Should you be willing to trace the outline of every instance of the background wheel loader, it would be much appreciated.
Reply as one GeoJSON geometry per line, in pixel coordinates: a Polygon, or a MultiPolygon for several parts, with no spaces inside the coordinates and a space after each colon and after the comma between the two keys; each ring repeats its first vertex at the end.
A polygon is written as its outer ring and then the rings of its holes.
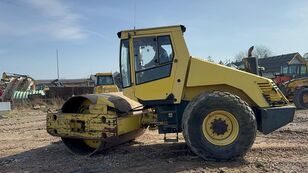
{"type": "MultiPolygon", "coordinates": [[[[289,101],[294,102],[295,105],[297,109],[308,109],[308,74],[307,63],[303,64],[288,64],[281,67],[281,72],[278,74],[274,74],[276,78],[273,78],[273,80],[289,101]]],[[[248,57],[247,58],[243,58],[244,69],[240,69],[257,75],[258,75],[262,76],[262,72],[264,68],[258,66],[258,60],[256,57],[252,57],[253,46],[249,49],[248,53],[248,57]]]]}
{"type": "Polygon", "coordinates": [[[92,94],[73,97],[67,101],[59,112],[47,114],[47,130],[50,135],[61,137],[68,149],[74,153],[84,155],[91,155],[97,152],[134,139],[139,136],[149,127],[158,127],[158,132],[165,135],[165,141],[177,141],[177,139],[168,139],[166,134],[182,132],[189,148],[196,154],[205,159],[227,160],[243,156],[251,147],[255,139],[257,129],[264,134],[268,134],[292,121],[294,116],[295,107],[288,105],[288,101],[276,85],[269,79],[242,71],[206,61],[190,56],[183,37],[186,28],[182,25],[122,31],[117,34],[120,39],[120,70],[123,93],[92,94]]]}
{"type": "Polygon", "coordinates": [[[276,75],[274,79],[275,82],[284,94],[288,99],[290,101],[294,102],[296,108],[301,109],[308,109],[308,77],[307,64],[289,64],[291,65],[286,65],[281,67],[281,73],[276,75]]]}

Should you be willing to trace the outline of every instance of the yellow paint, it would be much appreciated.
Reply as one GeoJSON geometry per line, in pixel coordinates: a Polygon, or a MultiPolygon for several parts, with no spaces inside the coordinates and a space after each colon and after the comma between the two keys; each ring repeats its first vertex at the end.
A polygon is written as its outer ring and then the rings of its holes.
{"type": "Polygon", "coordinates": [[[74,137],[88,139],[100,139],[104,137],[103,132],[108,136],[106,137],[116,136],[130,132],[139,129],[143,125],[142,118],[143,114],[130,115],[122,117],[117,118],[117,116],[113,115],[86,114],[66,114],[62,113],[56,114],[49,113],[47,116],[47,131],[51,134],[55,136],[66,137],[74,137]],[[82,129],[82,125],[84,125],[84,130],[79,130],[82,129]],[[52,118],[56,115],[57,119],[52,118]],[[57,133],[54,132],[56,129],[57,133]]]}
{"type": "Polygon", "coordinates": [[[91,104],[89,108],[90,113],[97,114],[101,113],[103,114],[107,114],[108,109],[106,108],[110,107],[113,107],[114,109],[115,105],[113,103],[108,100],[108,98],[111,96],[103,95],[105,96],[98,95],[98,98],[96,104],[91,104]]]}
{"type": "Polygon", "coordinates": [[[84,140],[85,144],[91,147],[92,148],[96,149],[100,147],[101,143],[101,140],[84,140]]]}
{"type": "MultiPolygon", "coordinates": [[[[119,91],[118,87],[114,84],[112,85],[98,85],[94,87],[94,94],[110,93],[111,92],[119,92],[119,91]]],[[[97,72],[95,76],[98,77],[103,76],[107,76],[112,77],[112,73],[110,72],[99,72],[98,74],[97,72]]]]}
{"type": "Polygon", "coordinates": [[[142,120],[142,114],[138,114],[136,115],[132,115],[123,117],[119,117],[117,121],[118,122],[117,127],[117,135],[121,135],[127,133],[141,128],[142,123],[141,118],[142,120]]]}
{"type": "MultiPolygon", "coordinates": [[[[84,139],[84,143],[92,148],[98,148],[101,144],[101,140],[93,139],[84,139]]],[[[90,107],[89,107],[91,104],[90,100],[85,100],[81,105],[81,107],[85,106],[87,108],[79,111],[81,112],[79,113],[86,114],[90,113],[90,107]]],[[[80,129],[82,127],[80,123],[77,125],[75,125],[75,128],[80,129]]],[[[71,125],[70,125],[71,127],[73,122],[75,122],[71,120],[71,125]]]]}
{"type": "Polygon", "coordinates": [[[297,78],[299,79],[294,79],[290,80],[287,84],[287,88],[290,89],[291,92],[293,92],[297,89],[303,86],[308,86],[308,78],[297,78]]]}
{"type": "Polygon", "coordinates": [[[303,97],[303,101],[306,105],[308,102],[308,94],[304,94],[303,97]]]}
{"type": "Polygon", "coordinates": [[[129,39],[130,49],[130,56],[131,72],[132,86],[124,89],[123,92],[126,96],[137,101],[141,100],[146,101],[165,100],[169,94],[173,94],[175,99],[174,103],[180,103],[182,99],[189,101],[203,92],[216,90],[223,91],[228,91],[239,96],[250,104],[250,106],[265,107],[270,107],[273,102],[281,101],[284,104],[288,104],[287,100],[271,80],[249,73],[217,64],[201,60],[190,56],[184,39],[182,31],[180,26],[171,26],[167,27],[149,28],[146,29],[121,31],[121,39],[129,39]],[[165,78],[138,85],[136,85],[135,72],[133,39],[135,38],[153,36],[159,36],[162,35],[170,35],[174,53],[174,59],[170,76],[165,78]],[[263,83],[267,88],[262,87],[263,83]]]}
{"type": "Polygon", "coordinates": [[[205,61],[195,58],[191,58],[191,61],[186,84],[187,88],[207,86],[225,86],[233,88],[238,90],[249,97],[252,102],[256,105],[260,107],[268,107],[270,106],[266,98],[266,94],[270,94],[271,101],[275,101],[282,100],[287,101],[283,95],[281,94],[279,90],[271,80],[266,78],[242,71],[217,64],[205,61]],[[262,87],[266,86],[267,88],[262,87]]]}
{"type": "Polygon", "coordinates": [[[202,126],[202,131],[204,135],[205,138],[211,143],[215,145],[221,146],[225,146],[230,144],[234,142],[237,137],[239,133],[239,127],[240,129],[237,119],[230,113],[222,110],[218,110],[212,112],[207,115],[203,121],[202,126]],[[222,134],[216,134],[213,128],[213,123],[218,120],[224,121],[224,122],[227,126],[227,130],[222,134]]]}
{"type": "Polygon", "coordinates": [[[117,92],[119,91],[117,86],[115,85],[98,85],[100,86],[95,86],[94,90],[94,94],[108,93],[113,92],[117,92]]]}
{"type": "Polygon", "coordinates": [[[134,100],[138,101],[140,99],[145,101],[154,100],[160,100],[165,99],[168,95],[172,93],[175,97],[176,100],[175,103],[180,103],[184,86],[185,78],[189,60],[189,55],[182,33],[180,26],[172,26],[170,27],[163,27],[157,28],[136,30],[124,31],[122,33],[122,39],[127,39],[129,34],[130,36],[129,40],[130,44],[130,53],[131,75],[133,86],[123,89],[123,93],[128,97],[134,100]],[[135,66],[133,56],[134,58],[133,40],[134,38],[152,36],[161,36],[169,35],[173,46],[174,56],[173,60],[174,62],[172,66],[171,74],[169,77],[154,81],[138,85],[135,85],[135,66]],[[178,79],[182,82],[177,82],[178,79]],[[186,67],[184,68],[177,68],[179,67],[186,67]]]}
{"type": "MultiPolygon", "coordinates": [[[[287,101],[278,88],[269,79],[220,65],[201,60],[190,56],[180,26],[172,26],[168,27],[152,28],[147,29],[123,31],[121,34],[121,39],[129,39],[130,49],[130,56],[132,87],[124,88],[123,92],[125,96],[137,101],[141,100],[146,101],[165,100],[168,95],[173,94],[174,98],[174,104],[178,104],[183,100],[189,101],[203,92],[219,90],[220,91],[227,91],[239,96],[251,106],[264,107],[270,107],[271,102],[283,100],[286,104],[287,101]],[[165,78],[138,85],[136,86],[134,56],[133,39],[138,37],[157,36],[161,36],[166,35],[170,36],[172,44],[174,56],[170,76],[165,78]]],[[[88,99],[83,105],[85,109],[81,109],[78,113],[60,113],[47,115],[47,130],[51,135],[63,137],[80,138],[84,140],[87,145],[93,148],[99,147],[101,139],[111,137],[122,135],[144,127],[152,123],[158,123],[156,116],[151,109],[134,113],[130,112],[124,115],[118,113],[112,109],[117,107],[109,100],[112,96],[101,94],[97,94],[97,99],[95,103],[91,103],[88,99]]],[[[224,111],[214,111],[207,116],[203,123],[203,132],[205,137],[215,145],[227,145],[233,142],[238,135],[239,127],[238,123],[232,114],[224,111]],[[216,136],[211,133],[210,124],[218,117],[224,120],[230,129],[225,134],[216,136]]],[[[98,75],[109,75],[112,73],[98,73],[98,75]]],[[[108,92],[97,88],[96,92],[108,92]]],[[[123,99],[129,100],[127,97],[123,99]]]]}
{"type": "Polygon", "coordinates": [[[233,94],[239,96],[242,100],[246,101],[249,105],[253,106],[257,106],[253,100],[242,91],[236,88],[228,86],[229,85],[213,85],[209,86],[205,86],[191,87],[187,87],[185,88],[185,92],[183,100],[189,101],[193,99],[196,95],[199,95],[205,92],[221,91],[225,91],[233,94]]]}
{"type": "Polygon", "coordinates": [[[110,72],[100,72],[96,73],[96,76],[112,76],[112,73],[110,72]]]}
{"type": "MultiPolygon", "coordinates": [[[[50,112],[47,116],[47,132],[54,136],[65,137],[70,137],[88,139],[102,139],[102,129],[116,129],[116,124],[110,123],[108,122],[116,122],[116,115],[107,115],[91,114],[93,113],[87,114],[82,114],[60,113],[54,114],[50,112]],[[106,124],[102,122],[103,116],[106,120],[106,124]],[[56,119],[53,117],[57,117],[56,119]],[[74,127],[73,129],[72,131],[72,127],[74,127]]],[[[107,137],[115,136],[117,135],[115,130],[107,130],[105,133],[107,137]]]]}

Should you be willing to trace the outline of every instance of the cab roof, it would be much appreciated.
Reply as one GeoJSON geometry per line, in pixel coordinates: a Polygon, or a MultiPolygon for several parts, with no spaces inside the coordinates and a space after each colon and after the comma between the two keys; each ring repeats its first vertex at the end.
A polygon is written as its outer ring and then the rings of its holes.
{"type": "Polygon", "coordinates": [[[160,27],[144,28],[138,29],[124,30],[117,33],[119,39],[120,38],[127,37],[128,35],[128,33],[130,33],[134,35],[139,35],[143,34],[156,33],[170,31],[174,31],[179,29],[184,33],[186,31],[186,27],[183,25],[174,25],[170,26],[164,26],[160,27]]]}
{"type": "Polygon", "coordinates": [[[96,73],[96,76],[111,76],[113,74],[110,72],[100,72],[96,73]]]}

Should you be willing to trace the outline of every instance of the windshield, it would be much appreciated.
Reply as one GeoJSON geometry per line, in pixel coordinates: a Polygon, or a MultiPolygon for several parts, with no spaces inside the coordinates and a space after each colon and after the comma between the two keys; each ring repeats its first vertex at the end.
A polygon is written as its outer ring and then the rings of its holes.
{"type": "Polygon", "coordinates": [[[122,86],[123,88],[131,86],[131,77],[130,66],[129,49],[129,44],[128,40],[123,40],[121,41],[120,56],[120,66],[121,76],[122,86]]]}
{"type": "Polygon", "coordinates": [[[307,74],[307,72],[306,65],[304,64],[289,64],[291,65],[286,65],[281,67],[281,73],[284,74],[292,75],[294,74],[299,75],[303,75],[307,74]]]}
{"type": "Polygon", "coordinates": [[[113,85],[114,84],[113,77],[111,76],[97,76],[97,83],[98,87],[100,85],[113,85]]]}

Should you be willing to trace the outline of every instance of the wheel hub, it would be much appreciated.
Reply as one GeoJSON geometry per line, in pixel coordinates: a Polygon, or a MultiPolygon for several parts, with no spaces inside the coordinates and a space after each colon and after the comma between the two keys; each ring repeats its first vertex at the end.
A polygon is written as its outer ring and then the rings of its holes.
{"type": "Polygon", "coordinates": [[[204,119],[202,124],[202,128],[203,134],[206,139],[206,140],[215,145],[222,146],[228,145],[235,141],[239,133],[239,125],[237,120],[234,115],[226,111],[222,110],[216,110],[206,115],[204,119]]]}
{"type": "Polygon", "coordinates": [[[303,103],[306,104],[308,103],[308,93],[304,93],[303,98],[303,103]]]}
{"type": "Polygon", "coordinates": [[[228,125],[226,124],[226,120],[222,120],[221,118],[217,119],[214,119],[214,121],[210,123],[213,125],[210,127],[213,131],[213,133],[216,133],[218,135],[222,135],[226,133],[227,131],[228,125]]]}

